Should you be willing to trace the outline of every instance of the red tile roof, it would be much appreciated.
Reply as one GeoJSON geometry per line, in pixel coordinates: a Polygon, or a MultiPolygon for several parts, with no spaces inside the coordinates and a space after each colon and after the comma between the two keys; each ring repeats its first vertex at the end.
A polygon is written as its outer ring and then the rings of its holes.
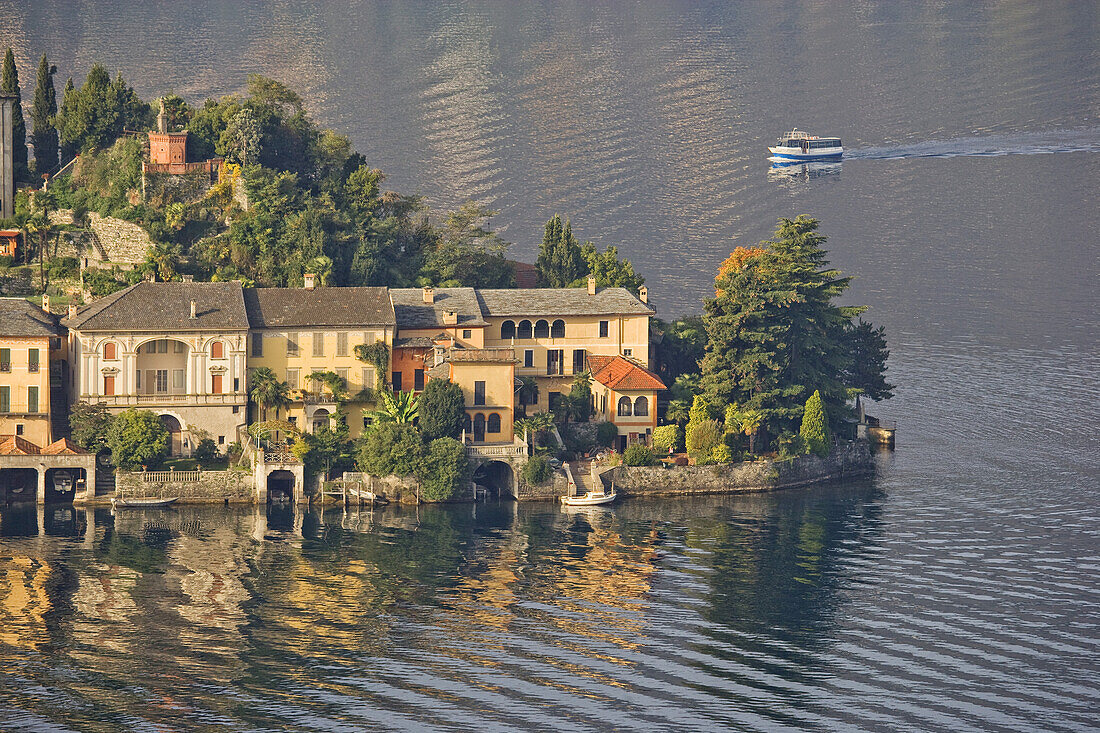
{"type": "Polygon", "coordinates": [[[657,375],[620,355],[612,356],[589,355],[587,358],[589,367],[595,380],[617,392],[628,391],[657,391],[667,389],[662,381],[657,375]]]}
{"type": "Polygon", "coordinates": [[[43,451],[35,444],[18,436],[17,435],[0,435],[0,455],[40,455],[43,451]]]}
{"type": "Polygon", "coordinates": [[[42,455],[85,455],[90,452],[77,445],[67,438],[62,437],[41,450],[42,455]]]}

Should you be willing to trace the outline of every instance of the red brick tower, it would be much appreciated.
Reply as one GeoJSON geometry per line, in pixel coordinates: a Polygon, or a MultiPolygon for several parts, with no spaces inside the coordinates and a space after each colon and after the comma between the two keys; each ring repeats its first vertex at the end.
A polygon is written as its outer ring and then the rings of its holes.
{"type": "Polygon", "coordinates": [[[156,165],[167,165],[169,173],[183,173],[186,169],[186,151],[187,131],[177,132],[167,132],[167,116],[163,101],[161,101],[158,117],[158,132],[149,132],[150,156],[150,162],[156,165]]]}

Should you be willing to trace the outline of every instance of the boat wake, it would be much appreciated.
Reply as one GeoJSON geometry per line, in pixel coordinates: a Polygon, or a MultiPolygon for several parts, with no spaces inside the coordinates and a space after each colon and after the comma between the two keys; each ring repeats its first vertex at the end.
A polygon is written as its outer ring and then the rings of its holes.
{"type": "Polygon", "coordinates": [[[883,146],[846,150],[844,160],[885,160],[916,158],[991,157],[1010,155],[1033,155],[1084,152],[1100,152],[1100,127],[1079,129],[1048,131],[1023,134],[962,137],[948,140],[935,140],[899,146],[883,146]]]}

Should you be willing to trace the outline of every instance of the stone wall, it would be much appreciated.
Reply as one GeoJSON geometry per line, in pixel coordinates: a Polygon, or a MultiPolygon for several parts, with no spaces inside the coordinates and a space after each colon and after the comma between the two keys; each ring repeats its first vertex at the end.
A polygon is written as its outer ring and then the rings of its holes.
{"type": "Polygon", "coordinates": [[[202,199],[211,186],[211,172],[205,169],[199,169],[177,174],[162,173],[147,171],[144,178],[144,200],[157,207],[162,208],[172,203],[190,203],[202,199]]]}
{"type": "Polygon", "coordinates": [[[516,498],[520,501],[556,501],[568,492],[568,478],[563,469],[557,469],[553,473],[550,481],[543,484],[531,484],[524,480],[521,474],[517,472],[518,489],[516,498]]]}
{"type": "Polygon", "coordinates": [[[763,460],[723,466],[641,467],[620,466],[601,474],[605,484],[613,482],[617,491],[625,496],[670,496],[700,494],[761,492],[865,475],[873,471],[874,464],[869,444],[863,440],[844,444],[826,458],[809,455],[786,461],[763,460]]]}
{"type": "Polygon", "coordinates": [[[121,491],[125,497],[151,497],[162,498],[179,497],[179,503],[223,503],[227,500],[231,503],[252,503],[254,499],[254,481],[250,472],[231,471],[201,471],[199,481],[171,482],[145,482],[141,472],[117,472],[116,477],[116,492],[121,491]]]}

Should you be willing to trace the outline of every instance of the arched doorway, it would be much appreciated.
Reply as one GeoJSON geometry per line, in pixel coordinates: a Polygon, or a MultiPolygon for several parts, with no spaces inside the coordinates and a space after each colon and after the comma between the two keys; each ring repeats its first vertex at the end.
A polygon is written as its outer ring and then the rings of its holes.
{"type": "Polygon", "coordinates": [[[328,427],[330,424],[330,412],[324,408],[319,408],[313,414],[311,422],[311,432],[315,432],[323,427],[328,427]]]}
{"type": "Polygon", "coordinates": [[[292,472],[287,470],[275,470],[270,473],[267,478],[267,497],[269,502],[276,503],[290,503],[293,499],[295,482],[295,478],[292,472]]]}
{"type": "Polygon", "coordinates": [[[36,498],[38,482],[38,472],[32,468],[9,468],[0,470],[0,496],[5,504],[20,502],[35,502],[36,498]]]}
{"type": "Polygon", "coordinates": [[[46,471],[46,496],[47,502],[73,502],[77,489],[84,487],[86,480],[86,471],[81,468],[51,468],[46,471]]]}
{"type": "Polygon", "coordinates": [[[484,414],[478,412],[473,419],[473,433],[475,442],[485,442],[486,426],[486,419],[484,414]]]}
{"type": "Polygon", "coordinates": [[[475,483],[486,488],[499,498],[514,495],[514,473],[512,468],[508,463],[501,461],[491,461],[482,464],[475,469],[472,479],[475,483]]]}
{"type": "Polygon", "coordinates": [[[158,417],[170,435],[169,448],[170,455],[175,456],[182,456],[184,452],[183,445],[183,427],[178,419],[171,415],[163,414],[158,417]]]}

